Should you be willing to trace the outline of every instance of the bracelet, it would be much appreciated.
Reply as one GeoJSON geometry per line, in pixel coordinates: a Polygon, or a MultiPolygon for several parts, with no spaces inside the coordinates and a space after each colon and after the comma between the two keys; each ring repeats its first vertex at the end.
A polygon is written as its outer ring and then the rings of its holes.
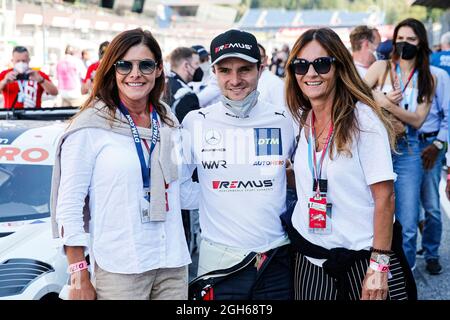
{"type": "Polygon", "coordinates": [[[393,254],[393,251],[391,250],[384,250],[371,247],[370,250],[372,252],[383,254],[388,254],[386,255],[393,254]]]}
{"type": "Polygon", "coordinates": [[[84,260],[76,263],[74,263],[69,265],[68,270],[69,273],[72,274],[76,272],[81,271],[87,269],[88,269],[88,263],[84,260]]]}
{"type": "Polygon", "coordinates": [[[372,270],[380,272],[385,273],[389,272],[389,265],[385,265],[377,263],[375,260],[371,259],[370,261],[370,265],[369,266],[372,270]]]}

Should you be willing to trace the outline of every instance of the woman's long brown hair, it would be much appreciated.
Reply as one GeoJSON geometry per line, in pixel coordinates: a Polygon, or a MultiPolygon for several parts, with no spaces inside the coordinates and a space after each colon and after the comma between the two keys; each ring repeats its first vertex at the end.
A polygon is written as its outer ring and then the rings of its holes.
{"type": "Polygon", "coordinates": [[[429,56],[432,52],[428,45],[427,34],[425,27],[420,21],[412,18],[408,18],[397,24],[394,30],[393,41],[393,47],[392,60],[395,62],[399,60],[400,56],[396,49],[396,40],[400,27],[410,27],[417,37],[419,41],[415,67],[418,71],[418,90],[417,103],[430,102],[433,98],[435,86],[434,80],[430,70],[429,56]]]}
{"type": "MultiPolygon", "coordinates": [[[[287,105],[294,118],[300,125],[305,126],[307,117],[312,108],[310,101],[302,92],[299,86],[294,72],[291,66],[292,61],[296,58],[300,51],[311,41],[315,40],[327,51],[328,55],[336,59],[334,63],[335,69],[335,93],[332,110],[332,119],[334,126],[334,131],[332,145],[334,145],[338,154],[341,153],[351,154],[350,149],[354,138],[360,130],[357,121],[355,113],[356,103],[359,101],[369,106],[377,115],[385,126],[387,130],[391,148],[394,149],[395,145],[395,138],[392,125],[383,114],[380,107],[378,107],[373,98],[371,90],[359,75],[353,62],[351,55],[336,33],[328,28],[309,29],[300,36],[294,45],[287,62],[285,86],[287,105]]],[[[333,148],[330,148],[330,156],[332,156],[333,148]]]]}
{"type": "MultiPolygon", "coordinates": [[[[106,50],[94,78],[93,89],[90,95],[86,101],[81,107],[80,112],[93,106],[96,101],[103,101],[107,106],[110,112],[111,120],[113,120],[117,109],[120,103],[119,93],[116,81],[115,69],[114,64],[124,56],[131,47],[141,44],[145,45],[153,54],[158,67],[162,68],[163,61],[160,46],[149,30],[145,31],[138,27],[137,29],[129,30],[122,32],[115,37],[109,45],[106,50]]],[[[165,83],[164,71],[162,71],[160,76],[156,78],[154,87],[150,93],[147,101],[152,104],[163,122],[170,126],[174,125],[165,108],[160,101],[161,96],[164,91],[165,83]]]]}

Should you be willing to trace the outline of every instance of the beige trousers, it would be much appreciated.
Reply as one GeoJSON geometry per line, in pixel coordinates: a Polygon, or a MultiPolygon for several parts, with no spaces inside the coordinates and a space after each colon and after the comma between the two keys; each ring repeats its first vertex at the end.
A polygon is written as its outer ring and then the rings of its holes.
{"type": "Polygon", "coordinates": [[[188,294],[188,270],[187,266],[176,268],[163,268],[149,271],[139,274],[120,274],[107,272],[95,264],[95,276],[94,285],[96,289],[98,300],[187,300],[188,294]]]}

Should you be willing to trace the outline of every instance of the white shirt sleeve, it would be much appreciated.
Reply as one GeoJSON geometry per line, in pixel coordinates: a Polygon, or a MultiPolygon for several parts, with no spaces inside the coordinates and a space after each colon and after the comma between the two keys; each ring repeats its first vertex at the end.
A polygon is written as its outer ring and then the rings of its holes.
{"type": "MultiPolygon", "coordinates": [[[[187,164],[184,157],[183,148],[183,140],[182,133],[186,134],[185,129],[181,129],[174,134],[176,142],[175,146],[177,154],[177,159],[182,159],[179,161],[179,165],[180,199],[180,205],[181,209],[190,210],[198,209],[199,204],[199,200],[200,188],[198,183],[192,181],[192,176],[195,166],[191,164],[187,164]]],[[[186,148],[190,148],[187,145],[186,148]]]]}
{"type": "Polygon", "coordinates": [[[84,228],[83,213],[83,208],[85,204],[85,199],[88,193],[95,163],[96,153],[93,147],[89,129],[83,129],[69,135],[63,143],[61,148],[61,177],[58,195],[56,213],[56,220],[60,229],[63,228],[63,244],[67,246],[78,246],[89,247],[89,234],[85,232],[84,228]]]}
{"type": "Polygon", "coordinates": [[[387,131],[383,124],[376,114],[366,106],[358,108],[358,114],[360,131],[357,146],[358,154],[360,162],[366,181],[367,185],[371,185],[379,182],[396,179],[396,175],[393,170],[393,166],[390,146],[387,131]]]}

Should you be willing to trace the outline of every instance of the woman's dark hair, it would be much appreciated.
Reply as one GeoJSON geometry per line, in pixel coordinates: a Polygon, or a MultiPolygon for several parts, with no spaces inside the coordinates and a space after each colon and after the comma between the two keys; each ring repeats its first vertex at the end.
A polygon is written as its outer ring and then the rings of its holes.
{"type": "Polygon", "coordinates": [[[157,67],[161,69],[161,75],[155,79],[154,87],[149,95],[148,102],[152,104],[163,122],[172,126],[174,123],[168,115],[165,107],[160,101],[165,85],[165,78],[162,66],[163,64],[162,53],[159,44],[153,36],[150,31],[145,31],[140,28],[125,31],[117,35],[107,47],[98,69],[94,78],[93,89],[89,97],[80,109],[82,111],[93,106],[96,101],[102,101],[107,105],[113,120],[116,110],[120,103],[119,93],[116,81],[116,76],[114,64],[124,56],[131,47],[143,44],[154,54],[157,67]]]}
{"type": "Polygon", "coordinates": [[[410,27],[417,37],[419,41],[415,67],[418,71],[418,91],[417,102],[421,103],[425,101],[431,101],[434,93],[435,85],[430,69],[429,56],[432,52],[428,44],[427,33],[423,24],[419,21],[412,18],[408,18],[397,24],[394,30],[393,41],[393,48],[392,59],[394,62],[400,60],[400,54],[397,52],[396,47],[397,36],[400,28],[405,27],[410,27]]]}

